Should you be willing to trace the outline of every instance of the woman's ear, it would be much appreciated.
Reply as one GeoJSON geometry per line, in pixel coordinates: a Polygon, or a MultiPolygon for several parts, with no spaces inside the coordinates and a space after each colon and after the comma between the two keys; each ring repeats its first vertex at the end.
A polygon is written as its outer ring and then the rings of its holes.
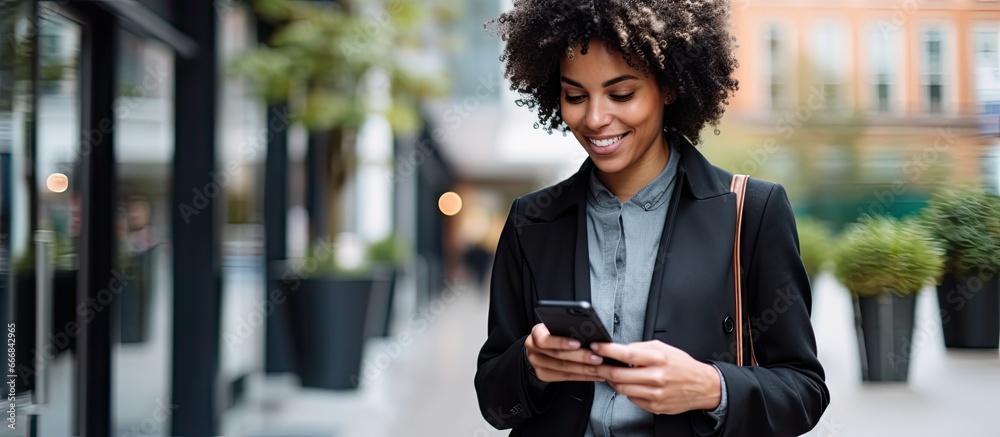
{"type": "Polygon", "coordinates": [[[676,91],[670,87],[664,86],[661,93],[663,98],[664,105],[669,105],[673,103],[676,99],[676,91]]]}

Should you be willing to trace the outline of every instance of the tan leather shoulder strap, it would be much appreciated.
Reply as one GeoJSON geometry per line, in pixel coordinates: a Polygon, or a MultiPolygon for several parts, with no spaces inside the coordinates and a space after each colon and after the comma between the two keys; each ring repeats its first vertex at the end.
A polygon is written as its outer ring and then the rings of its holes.
{"type": "MultiPolygon", "coordinates": [[[[736,194],[737,198],[736,221],[733,257],[735,303],[736,325],[736,365],[744,366],[743,358],[745,348],[744,339],[744,317],[742,296],[741,260],[740,256],[742,223],[745,199],[745,193],[749,175],[734,175],[731,184],[730,191],[736,194]]],[[[758,365],[753,349],[752,337],[749,342],[751,365],[758,365]]],[[[747,324],[749,329],[749,320],[747,324]]],[[[751,329],[747,330],[752,333],[751,329]]]]}

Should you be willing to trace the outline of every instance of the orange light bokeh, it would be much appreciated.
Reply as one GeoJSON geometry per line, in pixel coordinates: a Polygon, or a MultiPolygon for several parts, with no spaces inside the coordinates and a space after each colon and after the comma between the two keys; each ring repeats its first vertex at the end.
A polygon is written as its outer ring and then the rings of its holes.
{"type": "Polygon", "coordinates": [[[462,199],[456,192],[446,192],[440,196],[438,203],[440,211],[447,216],[453,216],[459,213],[462,208],[462,199]]]}
{"type": "Polygon", "coordinates": [[[68,178],[65,174],[59,173],[52,173],[46,180],[46,185],[47,189],[53,192],[57,193],[61,193],[65,192],[68,188],[69,183],[68,178]]]}

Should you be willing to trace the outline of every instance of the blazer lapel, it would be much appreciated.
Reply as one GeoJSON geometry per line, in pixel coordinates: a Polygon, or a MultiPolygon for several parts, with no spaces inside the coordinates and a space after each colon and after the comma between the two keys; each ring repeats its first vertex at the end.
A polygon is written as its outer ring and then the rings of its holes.
{"type": "Polygon", "coordinates": [[[678,206],[686,176],[686,171],[682,167],[677,174],[677,178],[670,202],[668,214],[664,224],[664,228],[662,232],[656,259],[650,284],[650,290],[648,294],[642,339],[646,341],[652,339],[655,323],[659,312],[661,295],[663,289],[665,265],[670,255],[669,248],[674,224],[676,220],[678,206]]]}
{"type": "Polygon", "coordinates": [[[587,229],[586,202],[586,191],[584,191],[584,198],[577,209],[576,220],[576,235],[574,273],[574,284],[575,300],[591,302],[589,248],[587,229]]]}
{"type": "Polygon", "coordinates": [[[720,171],[709,163],[694,146],[682,138],[672,137],[679,145],[681,163],[660,242],[648,296],[643,335],[644,342],[655,337],[670,338],[675,345],[688,350],[676,341],[697,341],[697,336],[675,332],[667,334],[675,326],[695,327],[704,324],[722,326],[722,317],[717,322],[704,307],[727,308],[732,311],[732,297],[726,291],[731,289],[731,255],[733,240],[732,230],[735,219],[735,197],[720,180],[720,171]],[[692,324],[692,320],[700,317],[705,319],[692,324]]]}
{"type": "Polygon", "coordinates": [[[558,185],[522,198],[525,204],[518,231],[525,258],[532,275],[536,289],[535,299],[578,300],[590,301],[589,261],[586,222],[586,200],[590,171],[593,165],[588,158],[574,176],[558,185]]]}
{"type": "Polygon", "coordinates": [[[566,216],[552,222],[534,223],[521,227],[520,234],[525,259],[532,278],[535,291],[534,299],[559,300],[573,300],[575,295],[573,279],[575,230],[571,224],[575,221],[575,216],[566,216]]]}

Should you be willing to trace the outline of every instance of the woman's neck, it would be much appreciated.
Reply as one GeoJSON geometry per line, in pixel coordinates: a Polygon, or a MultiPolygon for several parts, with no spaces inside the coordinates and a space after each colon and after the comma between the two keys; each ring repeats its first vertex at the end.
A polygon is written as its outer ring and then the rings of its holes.
{"type": "Polygon", "coordinates": [[[660,146],[651,146],[648,151],[631,165],[615,173],[606,173],[598,170],[596,175],[603,185],[623,203],[627,202],[634,195],[658,176],[662,172],[669,160],[671,151],[666,138],[661,136],[662,140],[660,146]]]}

